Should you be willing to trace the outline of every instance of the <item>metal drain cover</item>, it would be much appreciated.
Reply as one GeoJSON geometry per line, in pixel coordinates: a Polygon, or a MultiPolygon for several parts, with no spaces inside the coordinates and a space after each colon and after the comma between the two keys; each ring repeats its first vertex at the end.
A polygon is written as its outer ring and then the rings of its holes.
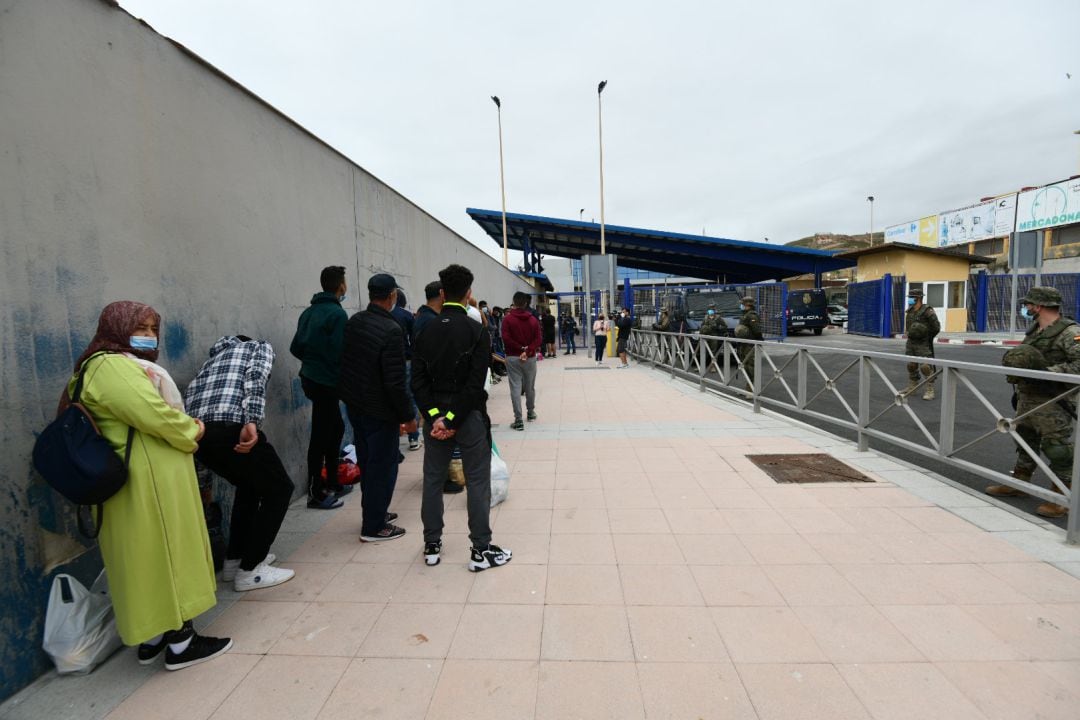
{"type": "Polygon", "coordinates": [[[778,483],[794,483],[875,482],[853,468],[827,454],[773,454],[771,455],[747,455],[748,459],[765,472],[778,483]]]}

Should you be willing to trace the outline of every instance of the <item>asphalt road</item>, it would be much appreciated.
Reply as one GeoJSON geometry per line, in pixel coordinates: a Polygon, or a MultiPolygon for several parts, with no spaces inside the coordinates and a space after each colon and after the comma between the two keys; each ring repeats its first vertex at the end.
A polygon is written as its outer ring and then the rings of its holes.
{"type": "MultiPolygon", "coordinates": [[[[791,356],[799,344],[826,349],[813,355],[832,379],[853,359],[849,356],[828,353],[829,348],[868,350],[903,355],[903,340],[868,338],[830,331],[819,337],[806,333],[792,336],[784,343],[769,346],[768,354],[779,368],[791,356]]],[[[885,432],[932,448],[904,408],[895,405],[895,399],[879,376],[871,374],[871,418],[886,410],[871,426],[885,432]]],[[[994,418],[984,406],[967,388],[960,386],[957,392],[957,412],[954,447],[960,447],[990,430],[994,425],[994,418]]],[[[973,474],[957,469],[888,442],[870,439],[872,448],[981,491],[992,482],[973,474]]],[[[1015,463],[1015,448],[1011,438],[996,432],[959,453],[958,457],[991,469],[1008,472],[1015,463]]],[[[937,358],[998,366],[1007,348],[1002,346],[935,344],[937,358]]],[[[1007,418],[1012,414],[1011,402],[1012,388],[1000,376],[975,374],[969,378],[992,405],[1007,418]]],[[[923,401],[922,388],[905,403],[924,424],[931,435],[937,439],[940,427],[940,400],[923,401]]],[[[833,392],[826,391],[808,403],[808,408],[830,416],[846,418],[851,417],[833,392]]],[[[835,389],[857,413],[858,379],[855,367],[836,379],[835,389]]],[[[855,441],[856,432],[803,416],[797,412],[765,404],[770,410],[811,422],[834,434],[855,441]]],[[[907,386],[906,364],[885,362],[880,367],[898,390],[907,386]]],[[[1031,514],[1042,500],[1027,498],[1002,498],[1011,505],[1031,514]]],[[[824,380],[811,366],[806,397],[811,398],[826,385],[824,380]]],[[[764,392],[764,396],[790,402],[790,397],[780,384],[774,381],[764,392]]],[[[797,371],[794,362],[782,372],[794,392],[797,371]]],[[[1038,472],[1035,481],[1048,486],[1050,482],[1038,472]]],[[[1052,521],[1064,528],[1066,520],[1052,521]]],[[[772,371],[766,368],[765,377],[772,378],[772,371]]]]}

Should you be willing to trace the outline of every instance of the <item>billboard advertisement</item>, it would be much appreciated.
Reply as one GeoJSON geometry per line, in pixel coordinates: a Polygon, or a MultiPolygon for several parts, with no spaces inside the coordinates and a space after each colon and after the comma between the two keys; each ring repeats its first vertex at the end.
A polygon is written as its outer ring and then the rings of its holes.
{"type": "Polygon", "coordinates": [[[938,247],[939,223],[938,215],[933,215],[919,219],[918,244],[925,247],[938,247]]]}
{"type": "Polygon", "coordinates": [[[1080,177],[1068,180],[1020,193],[1017,203],[1017,232],[1023,232],[1053,227],[1080,222],[1080,177]]]}
{"type": "Polygon", "coordinates": [[[938,230],[938,246],[943,247],[956,245],[989,238],[1006,236],[1012,233],[1015,227],[1017,204],[1017,195],[1013,193],[974,205],[945,212],[939,214],[938,230]]]}
{"type": "Polygon", "coordinates": [[[885,241],[903,243],[928,247],[938,247],[938,235],[939,231],[937,214],[914,221],[886,227],[885,233],[885,241]]]}

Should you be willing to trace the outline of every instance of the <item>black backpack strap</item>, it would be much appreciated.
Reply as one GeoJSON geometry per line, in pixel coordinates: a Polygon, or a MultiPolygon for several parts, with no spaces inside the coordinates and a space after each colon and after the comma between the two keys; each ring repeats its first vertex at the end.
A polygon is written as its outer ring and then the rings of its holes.
{"type": "Polygon", "coordinates": [[[100,352],[94,354],[89,357],[81,364],[77,381],[72,393],[71,400],[72,403],[78,403],[80,399],[88,364],[91,359],[107,354],[106,352],[100,352]]]}

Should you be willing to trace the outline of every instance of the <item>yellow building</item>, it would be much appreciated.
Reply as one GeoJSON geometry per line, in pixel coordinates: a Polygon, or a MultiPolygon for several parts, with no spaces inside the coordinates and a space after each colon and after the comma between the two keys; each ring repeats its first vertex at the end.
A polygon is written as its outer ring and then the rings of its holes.
{"type": "Polygon", "coordinates": [[[952,249],[938,249],[900,243],[889,243],[842,254],[838,257],[856,259],[856,277],[859,282],[879,279],[890,273],[894,279],[904,278],[907,284],[903,292],[918,288],[924,290],[924,303],[934,308],[942,322],[942,331],[963,332],[967,330],[967,314],[968,284],[972,266],[989,264],[993,258],[969,254],[952,249]]]}

